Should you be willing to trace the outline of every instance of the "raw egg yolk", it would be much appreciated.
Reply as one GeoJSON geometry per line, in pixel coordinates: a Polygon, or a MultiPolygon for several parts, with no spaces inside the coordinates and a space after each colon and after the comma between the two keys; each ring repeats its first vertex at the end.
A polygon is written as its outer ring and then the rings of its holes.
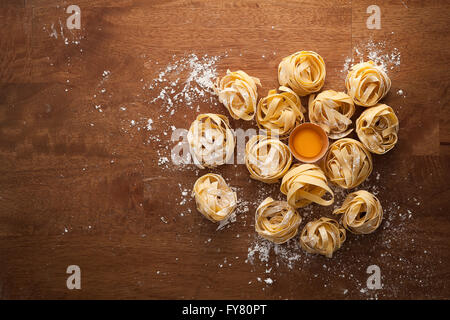
{"type": "Polygon", "coordinates": [[[306,128],[302,130],[295,134],[293,141],[293,145],[296,152],[300,155],[307,158],[312,158],[318,155],[322,148],[322,141],[320,135],[313,129],[306,128]]]}

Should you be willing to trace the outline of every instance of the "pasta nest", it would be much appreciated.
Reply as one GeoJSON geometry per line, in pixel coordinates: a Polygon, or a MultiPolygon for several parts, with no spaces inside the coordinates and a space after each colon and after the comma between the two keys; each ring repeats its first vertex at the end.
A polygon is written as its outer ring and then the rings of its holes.
{"type": "Polygon", "coordinates": [[[283,143],[278,139],[261,135],[254,136],[247,142],[245,152],[245,161],[247,168],[250,173],[251,178],[267,183],[274,183],[284,176],[289,169],[292,162],[292,155],[287,145],[283,143]]]}
{"type": "Polygon", "coordinates": [[[347,92],[353,99],[354,103],[365,107],[369,107],[373,106],[387,94],[391,86],[391,81],[387,75],[382,69],[375,65],[373,61],[358,63],[352,67],[347,75],[345,82],[347,92]]]}
{"type": "Polygon", "coordinates": [[[336,141],[330,146],[324,162],[324,170],[330,181],[339,186],[346,189],[351,189],[361,184],[371,174],[373,166],[371,154],[359,141],[348,138],[344,138],[336,141]]]}
{"type": "Polygon", "coordinates": [[[356,121],[356,131],[360,140],[369,151],[376,154],[384,154],[394,147],[398,140],[399,121],[392,108],[384,104],[379,104],[376,106],[365,110],[356,121]]]}
{"type": "Polygon", "coordinates": [[[353,233],[358,234],[368,234],[373,232],[380,226],[383,215],[383,211],[379,200],[372,194],[364,190],[359,190],[348,195],[339,209],[334,210],[333,214],[343,214],[341,218],[341,222],[344,228],[353,233]]]}
{"type": "Polygon", "coordinates": [[[332,139],[339,139],[345,137],[354,130],[348,127],[352,124],[351,118],[355,111],[355,106],[350,96],[343,92],[338,92],[331,90],[327,90],[320,93],[315,97],[312,94],[309,99],[309,117],[311,122],[320,126],[328,135],[332,139]]]}
{"type": "Polygon", "coordinates": [[[284,176],[281,184],[280,191],[287,196],[288,203],[295,208],[303,207],[313,202],[317,203],[324,206],[330,206],[334,201],[334,193],[327,184],[327,179],[323,171],[317,166],[313,164],[295,164],[284,176]],[[327,193],[331,195],[331,199],[327,200],[323,199],[323,196],[327,193]]]}
{"type": "Polygon", "coordinates": [[[232,72],[228,69],[226,75],[220,79],[217,79],[214,89],[219,98],[219,100],[228,110],[232,118],[237,119],[242,119],[248,121],[254,118],[257,102],[257,85],[261,86],[260,79],[250,76],[242,70],[232,72]]]}
{"type": "Polygon", "coordinates": [[[256,119],[259,128],[263,128],[267,130],[268,135],[275,135],[282,139],[287,138],[292,130],[299,124],[305,121],[304,114],[305,110],[298,95],[288,87],[281,86],[278,93],[276,89],[268,90],[268,95],[260,100],[257,106],[256,119]]]}
{"type": "Polygon", "coordinates": [[[302,231],[300,238],[300,242],[301,246],[306,252],[311,253],[324,255],[329,258],[331,258],[334,252],[340,248],[346,239],[346,232],[344,228],[342,228],[336,220],[323,217],[318,220],[312,221],[306,224],[306,225],[302,231]]]}
{"type": "Polygon", "coordinates": [[[202,169],[206,167],[211,168],[221,165],[227,162],[233,155],[235,144],[235,137],[229,125],[229,121],[225,116],[217,114],[208,113],[198,115],[196,119],[191,125],[187,135],[190,151],[194,162],[198,167],[202,169]]]}
{"type": "Polygon", "coordinates": [[[278,79],[281,86],[288,86],[296,92],[300,96],[305,96],[311,93],[319,91],[322,87],[324,83],[326,74],[325,64],[323,58],[318,54],[312,51],[299,51],[287,57],[283,58],[278,67],[278,79]]]}
{"type": "Polygon", "coordinates": [[[277,244],[281,244],[286,242],[298,233],[298,228],[302,220],[302,219],[298,212],[285,201],[275,201],[270,197],[268,197],[260,204],[256,211],[255,218],[255,230],[260,236],[277,244]]]}
{"type": "Polygon", "coordinates": [[[197,210],[208,219],[213,222],[221,221],[229,217],[235,209],[237,204],[237,195],[226,183],[221,175],[209,173],[198,178],[194,185],[192,194],[195,198],[197,210]]]}

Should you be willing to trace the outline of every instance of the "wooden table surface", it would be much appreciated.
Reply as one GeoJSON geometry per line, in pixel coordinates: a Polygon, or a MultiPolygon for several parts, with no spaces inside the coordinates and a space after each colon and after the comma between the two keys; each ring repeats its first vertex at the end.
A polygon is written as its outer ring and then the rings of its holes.
{"type": "MultiPolygon", "coordinates": [[[[449,48],[449,1],[258,1],[185,1],[79,0],[74,3],[48,0],[0,1],[0,7],[1,27],[0,152],[0,297],[4,299],[97,299],[101,298],[198,299],[385,299],[450,298],[450,188],[449,48]],[[235,188],[241,201],[236,220],[220,230],[196,211],[190,192],[197,177],[208,172],[189,165],[177,166],[170,161],[170,151],[177,143],[171,141],[171,127],[187,128],[199,112],[229,113],[210,92],[196,96],[191,106],[178,100],[169,112],[168,99],[157,99],[169,77],[154,81],[168,65],[196,56],[213,62],[219,76],[229,69],[241,69],[261,79],[260,97],[277,86],[277,67],[281,58],[301,49],[319,52],[326,62],[327,74],[324,89],[344,90],[345,69],[350,59],[370,54],[371,42],[393,56],[387,57],[392,87],[384,102],[393,107],[400,120],[399,144],[388,154],[374,157],[374,171],[362,188],[376,192],[386,213],[382,226],[374,234],[357,237],[352,234],[332,259],[302,253],[297,238],[275,249],[259,238],[254,231],[254,212],[259,202],[268,195],[282,199],[278,184],[270,186],[250,179],[245,165],[226,165],[215,169],[235,188]],[[381,270],[382,289],[373,290],[366,288],[367,267],[376,264],[381,270]],[[73,3],[81,8],[81,30],[68,30],[66,8],[73,3]],[[81,270],[81,290],[69,290],[66,285],[68,265],[78,265],[81,270]],[[381,8],[381,29],[367,29],[368,7],[376,3],[381,8]],[[145,128],[148,119],[153,119],[151,131],[145,128]],[[271,249],[267,258],[263,248],[271,249]]],[[[304,222],[331,214],[332,208],[313,206],[300,210],[304,222]]],[[[255,123],[229,119],[233,128],[256,128],[255,123]]],[[[181,89],[189,70],[180,72],[176,91],[181,89]]],[[[336,206],[341,203],[346,193],[337,191],[336,206]]]]}

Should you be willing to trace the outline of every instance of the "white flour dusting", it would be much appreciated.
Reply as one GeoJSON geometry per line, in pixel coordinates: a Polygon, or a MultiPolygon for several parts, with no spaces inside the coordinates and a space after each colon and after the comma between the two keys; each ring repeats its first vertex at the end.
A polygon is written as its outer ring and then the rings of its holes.
{"type": "Polygon", "coordinates": [[[148,119],[147,122],[146,128],[148,131],[152,130],[153,119],[152,121],[152,119],[148,119]]]}
{"type": "Polygon", "coordinates": [[[192,54],[176,59],[172,62],[168,64],[148,86],[148,89],[157,91],[157,96],[150,101],[151,104],[161,100],[167,112],[173,115],[175,111],[174,107],[178,106],[182,104],[192,109],[194,108],[194,103],[199,101],[208,102],[215,102],[207,93],[213,94],[213,82],[217,77],[216,63],[221,58],[218,56],[211,56],[205,55],[199,58],[197,55],[192,53],[192,54]],[[186,79],[182,80],[181,75],[185,75],[186,79]]]}
{"type": "Polygon", "coordinates": [[[393,70],[401,64],[401,54],[398,48],[394,47],[393,49],[386,41],[381,41],[375,42],[374,40],[370,40],[363,44],[358,45],[353,48],[354,52],[352,57],[347,57],[344,61],[344,65],[341,73],[346,74],[352,66],[352,65],[370,60],[371,60],[381,69],[386,72],[393,70]]]}
{"type": "Polygon", "coordinates": [[[404,98],[406,96],[405,92],[401,89],[397,90],[397,95],[398,95],[404,98]]]}

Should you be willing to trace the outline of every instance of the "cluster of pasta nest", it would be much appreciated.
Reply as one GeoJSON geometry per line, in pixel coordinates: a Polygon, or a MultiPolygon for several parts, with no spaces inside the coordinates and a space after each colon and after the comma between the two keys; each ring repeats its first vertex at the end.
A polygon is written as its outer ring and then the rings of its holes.
{"type": "Polygon", "coordinates": [[[399,121],[392,108],[384,104],[379,104],[376,106],[368,109],[363,112],[356,122],[356,131],[359,138],[369,151],[376,154],[384,154],[393,148],[397,142],[398,138],[399,121]]]}
{"type": "Polygon", "coordinates": [[[228,69],[226,75],[222,78],[217,80],[214,90],[218,96],[219,100],[228,110],[232,118],[237,119],[242,119],[248,121],[253,119],[255,113],[257,100],[257,85],[261,86],[260,80],[258,78],[252,77],[243,71],[240,70],[233,72],[228,69]]]}
{"type": "Polygon", "coordinates": [[[301,246],[306,252],[325,255],[326,257],[331,258],[334,252],[341,247],[346,239],[346,234],[345,229],[342,228],[336,220],[323,217],[314,221],[308,222],[302,231],[300,238],[300,242],[301,246]]]}
{"type": "Polygon", "coordinates": [[[324,171],[331,182],[345,189],[352,189],[356,187],[366,180],[371,173],[373,168],[372,157],[370,153],[359,141],[349,138],[343,138],[331,144],[323,162],[324,171]]]}
{"type": "Polygon", "coordinates": [[[217,174],[208,173],[198,178],[194,185],[192,194],[195,198],[198,211],[211,221],[216,222],[221,221],[229,217],[233,212],[237,204],[237,194],[228,186],[223,177],[217,174]]]}
{"type": "Polygon", "coordinates": [[[196,119],[191,125],[187,135],[191,155],[195,164],[202,169],[206,167],[211,168],[224,164],[231,158],[234,152],[235,142],[235,137],[230,127],[227,117],[219,114],[208,114],[199,114],[196,119]]]}
{"type": "Polygon", "coordinates": [[[328,135],[332,139],[339,139],[345,137],[354,130],[348,127],[352,124],[351,118],[355,111],[355,106],[350,96],[345,93],[332,90],[327,90],[320,93],[315,97],[312,94],[309,99],[309,117],[311,122],[320,126],[328,135]]]}
{"type": "Polygon", "coordinates": [[[387,93],[390,89],[391,85],[391,81],[385,72],[379,67],[375,65],[373,61],[358,63],[352,67],[347,75],[345,82],[348,94],[351,96],[355,103],[361,106],[368,107],[376,105],[387,93]]]}
{"type": "Polygon", "coordinates": [[[294,164],[290,170],[284,176],[281,183],[280,191],[287,196],[287,200],[290,205],[296,208],[305,207],[313,202],[325,206],[331,205],[334,201],[334,194],[327,183],[327,179],[323,171],[317,166],[313,164],[294,164]],[[328,199],[322,198],[327,194],[331,197],[328,199]]]}
{"type": "Polygon", "coordinates": [[[268,197],[257,207],[255,218],[255,229],[258,234],[264,238],[269,240],[277,244],[283,243],[296,236],[300,224],[302,219],[299,213],[285,201],[276,201],[269,197],[268,197]]]}
{"type": "Polygon", "coordinates": [[[380,203],[376,196],[365,190],[359,190],[348,195],[340,208],[334,210],[333,214],[342,214],[341,221],[344,228],[353,233],[358,234],[368,234],[373,232],[380,226],[383,215],[383,211],[380,203]]]}
{"type": "MultiPolygon", "coordinates": [[[[278,67],[279,88],[270,90],[267,95],[258,101],[257,87],[261,85],[260,80],[241,70],[232,72],[227,70],[226,75],[216,81],[214,91],[233,119],[251,120],[256,116],[256,123],[266,134],[250,137],[245,149],[245,163],[252,179],[271,184],[281,181],[280,190],[286,197],[287,201],[279,201],[268,197],[257,207],[255,215],[255,230],[260,236],[277,244],[283,244],[297,235],[302,218],[297,210],[313,203],[328,207],[334,203],[334,194],[328,183],[347,189],[354,189],[363,183],[373,171],[372,154],[384,154],[393,148],[398,140],[399,122],[392,108],[378,102],[389,92],[391,81],[385,72],[371,61],[356,64],[349,71],[345,81],[347,93],[328,90],[315,94],[321,90],[325,82],[326,72],[324,60],[319,54],[311,51],[300,51],[282,59],[278,67]],[[312,164],[293,164],[292,155],[288,147],[282,140],[287,139],[294,128],[305,121],[305,112],[300,97],[310,95],[308,103],[309,120],[324,129],[330,139],[334,139],[320,165],[312,164]],[[351,119],[355,112],[355,104],[367,108],[356,121],[356,132],[360,141],[345,137],[353,131],[351,119]]],[[[325,217],[306,223],[300,235],[300,245],[306,252],[320,254],[330,258],[346,241],[346,231],[356,234],[367,234],[373,232],[380,226],[383,216],[383,211],[379,200],[368,191],[359,190],[348,194],[341,207],[334,210],[333,214],[341,216],[339,221],[325,217]]],[[[227,117],[219,114],[199,114],[189,129],[187,138],[194,163],[200,168],[213,168],[227,163],[234,155],[235,137],[227,117]]],[[[211,221],[218,222],[230,218],[237,205],[237,195],[219,174],[208,173],[200,177],[195,183],[193,191],[198,211],[211,221]]]]}
{"type": "Polygon", "coordinates": [[[290,168],[292,161],[292,155],[287,145],[275,138],[261,135],[254,136],[247,142],[245,152],[245,163],[250,174],[251,178],[267,183],[275,183],[280,180],[290,168]]]}
{"type": "Polygon", "coordinates": [[[277,136],[281,139],[286,139],[294,128],[305,121],[304,114],[305,110],[298,95],[291,89],[280,85],[278,91],[274,89],[269,91],[267,96],[263,98],[258,102],[256,115],[256,119],[258,127],[267,130],[268,135],[277,136]]]}
{"type": "Polygon", "coordinates": [[[288,86],[294,90],[299,96],[304,96],[320,90],[324,84],[326,73],[325,64],[323,58],[318,54],[312,51],[299,51],[287,57],[283,58],[278,68],[278,79],[281,86],[288,86]]]}

